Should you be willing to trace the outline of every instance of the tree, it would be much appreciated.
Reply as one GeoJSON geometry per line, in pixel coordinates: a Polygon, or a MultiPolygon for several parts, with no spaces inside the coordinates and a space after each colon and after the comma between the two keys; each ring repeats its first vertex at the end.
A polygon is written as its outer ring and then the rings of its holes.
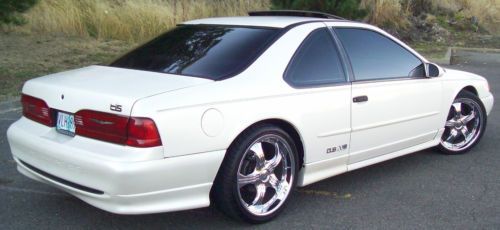
{"type": "Polygon", "coordinates": [[[367,15],[367,11],[363,9],[360,9],[360,0],[272,0],[272,8],[278,10],[283,9],[300,10],[317,11],[334,14],[343,17],[351,19],[360,19],[367,15]]]}
{"type": "Polygon", "coordinates": [[[0,24],[4,23],[5,24],[13,24],[17,25],[24,24],[25,22],[24,18],[19,14],[22,13],[26,11],[33,6],[39,1],[37,0],[0,0],[0,24]]]}

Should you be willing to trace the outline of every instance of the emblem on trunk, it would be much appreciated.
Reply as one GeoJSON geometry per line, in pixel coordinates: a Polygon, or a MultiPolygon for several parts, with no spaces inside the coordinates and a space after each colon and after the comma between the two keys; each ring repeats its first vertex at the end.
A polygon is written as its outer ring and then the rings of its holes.
{"type": "Polygon", "coordinates": [[[116,105],[111,104],[110,107],[110,109],[111,111],[122,112],[122,105],[114,104],[116,105]]]}
{"type": "Polygon", "coordinates": [[[61,94],[61,100],[64,100],[64,94],[61,94]]]}

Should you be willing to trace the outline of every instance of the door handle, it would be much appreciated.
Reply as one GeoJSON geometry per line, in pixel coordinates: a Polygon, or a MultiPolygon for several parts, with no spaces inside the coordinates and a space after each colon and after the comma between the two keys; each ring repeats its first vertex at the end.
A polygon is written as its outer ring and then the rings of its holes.
{"type": "Polygon", "coordinates": [[[364,102],[368,101],[368,96],[358,96],[353,98],[353,102],[356,103],[364,102]]]}

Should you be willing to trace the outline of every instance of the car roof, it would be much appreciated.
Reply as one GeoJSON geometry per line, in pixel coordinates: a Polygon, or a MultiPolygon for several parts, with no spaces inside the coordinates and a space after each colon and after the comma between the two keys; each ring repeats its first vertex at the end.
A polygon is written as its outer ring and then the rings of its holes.
{"type": "Polygon", "coordinates": [[[187,25],[230,25],[247,26],[266,27],[283,28],[294,24],[307,22],[314,21],[344,21],[346,20],[332,19],[328,19],[313,17],[289,16],[243,16],[239,17],[220,17],[200,19],[193,20],[182,23],[182,24],[187,25]]]}

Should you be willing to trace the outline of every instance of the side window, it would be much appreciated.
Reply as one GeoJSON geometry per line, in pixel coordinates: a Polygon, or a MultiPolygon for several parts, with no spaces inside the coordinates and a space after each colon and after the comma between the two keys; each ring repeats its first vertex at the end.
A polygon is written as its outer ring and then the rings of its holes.
{"type": "Polygon", "coordinates": [[[363,29],[345,28],[334,28],[345,49],[350,59],[356,80],[373,80],[389,78],[423,77],[425,75],[424,66],[422,62],[410,52],[392,40],[383,35],[373,31],[363,29]]]}
{"type": "Polygon", "coordinates": [[[285,80],[291,84],[297,86],[310,86],[345,82],[346,80],[338,50],[328,29],[326,28],[322,28],[314,31],[306,38],[296,52],[288,66],[285,76],[285,80]]]}

